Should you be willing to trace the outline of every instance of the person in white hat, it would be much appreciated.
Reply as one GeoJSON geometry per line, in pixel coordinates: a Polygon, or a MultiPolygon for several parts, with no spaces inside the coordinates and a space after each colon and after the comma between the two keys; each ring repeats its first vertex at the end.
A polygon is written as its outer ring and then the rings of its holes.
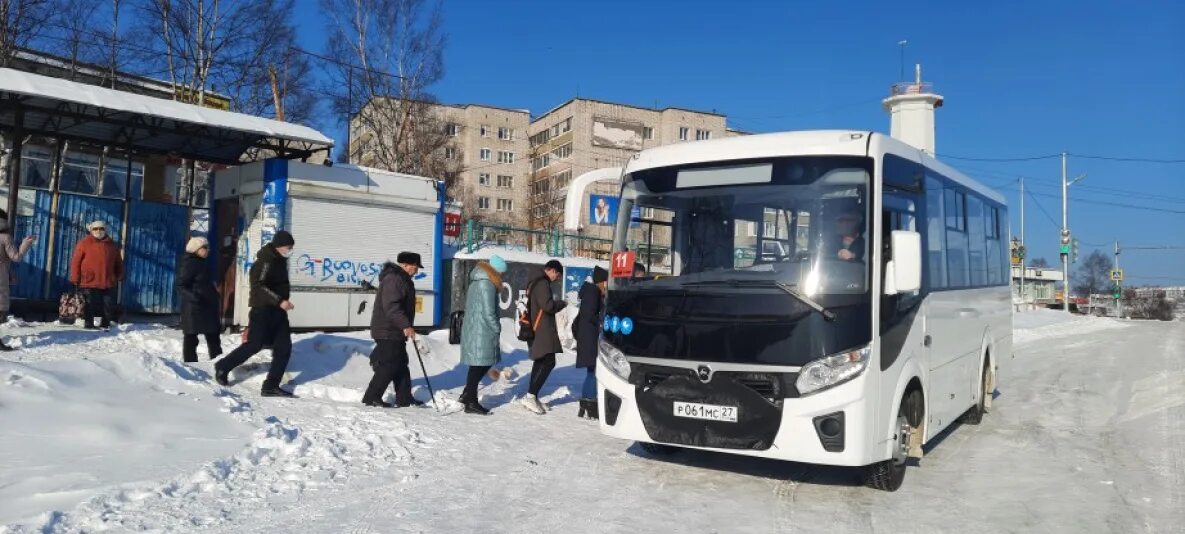
{"type": "Polygon", "coordinates": [[[209,260],[209,245],[205,237],[192,237],[187,244],[186,252],[179,262],[176,280],[176,286],[182,301],[180,325],[183,333],[183,362],[196,362],[200,334],[206,340],[210,359],[214,359],[222,354],[219,334],[221,327],[219,308],[220,298],[216,288],[210,277],[209,260]]]}
{"type": "Polygon", "coordinates": [[[72,256],[69,281],[75,286],[87,294],[87,304],[84,316],[84,324],[87,329],[108,328],[117,313],[115,288],[124,280],[124,267],[120,249],[108,234],[106,224],[102,221],[95,221],[86,226],[90,234],[79,241],[72,256]],[[100,323],[97,328],[93,322],[96,317],[100,318],[100,323]]]}

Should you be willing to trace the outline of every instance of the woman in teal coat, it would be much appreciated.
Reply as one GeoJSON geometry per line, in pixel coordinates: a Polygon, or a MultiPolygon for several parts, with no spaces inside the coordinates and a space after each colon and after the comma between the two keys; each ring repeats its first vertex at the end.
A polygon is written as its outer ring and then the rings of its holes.
{"type": "Polygon", "coordinates": [[[481,379],[500,358],[500,330],[498,296],[502,285],[501,276],[507,269],[506,261],[494,254],[487,262],[481,262],[471,271],[466,299],[464,319],[461,332],[461,363],[469,366],[466,386],[460,399],[467,413],[488,415],[489,411],[478,402],[477,389],[481,379]]]}

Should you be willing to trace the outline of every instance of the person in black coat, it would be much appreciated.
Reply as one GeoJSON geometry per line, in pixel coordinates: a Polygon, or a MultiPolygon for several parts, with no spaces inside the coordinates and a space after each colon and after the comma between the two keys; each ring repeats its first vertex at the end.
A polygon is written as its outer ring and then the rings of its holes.
{"type": "Polygon", "coordinates": [[[369,358],[374,374],[362,397],[362,403],[368,406],[389,408],[424,404],[412,396],[408,354],[406,344],[417,336],[413,327],[416,308],[416,293],[412,277],[422,268],[421,255],[411,252],[400,252],[395,263],[387,262],[379,276],[380,284],[373,308],[371,324],[371,336],[377,343],[369,358]],[[386,389],[390,384],[394,384],[396,404],[392,405],[382,400],[386,389]]]}
{"type": "Polygon", "coordinates": [[[295,308],[289,300],[290,288],[288,273],[288,259],[294,245],[294,238],[289,232],[281,230],[276,233],[271,242],[261,247],[248,275],[250,289],[249,300],[250,307],[247,340],[215,365],[215,381],[223,386],[229,386],[229,373],[248,359],[270,345],[272,352],[272,362],[262,387],[261,395],[272,397],[294,397],[292,393],[279,387],[290,358],[292,346],[288,312],[295,308]]]}
{"type": "Polygon", "coordinates": [[[604,297],[607,290],[608,272],[599,266],[594,268],[591,282],[585,282],[579,292],[579,311],[572,326],[573,336],[576,341],[576,367],[586,369],[587,373],[583,385],[578,416],[599,419],[599,413],[597,399],[596,365],[599,339],[602,326],[602,316],[604,305],[604,297]]]}
{"type": "Polygon", "coordinates": [[[534,335],[533,341],[528,342],[530,358],[533,362],[528,392],[520,401],[525,408],[539,415],[546,414],[546,409],[538,399],[538,394],[555,366],[556,362],[555,354],[564,351],[559,338],[556,314],[566,307],[566,301],[554,299],[551,284],[560,278],[563,272],[563,265],[558,260],[550,260],[545,264],[542,274],[530,282],[527,293],[527,309],[534,335]]]}
{"type": "Polygon", "coordinates": [[[219,335],[221,328],[219,313],[219,295],[209,276],[208,260],[209,249],[207,239],[200,237],[191,238],[186,247],[186,253],[180,260],[176,282],[176,286],[182,300],[180,325],[183,333],[183,362],[197,362],[198,335],[205,336],[211,360],[222,354],[219,335]]]}

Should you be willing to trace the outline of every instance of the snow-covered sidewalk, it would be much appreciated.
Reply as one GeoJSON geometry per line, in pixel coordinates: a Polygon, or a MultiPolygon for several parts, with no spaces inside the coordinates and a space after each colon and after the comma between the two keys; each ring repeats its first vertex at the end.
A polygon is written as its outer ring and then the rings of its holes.
{"type": "MultiPolygon", "coordinates": [[[[52,327],[4,328],[24,350],[0,357],[0,524],[0,532],[184,531],[245,532],[513,532],[546,531],[584,532],[963,531],[1170,531],[1185,520],[1185,324],[1132,322],[1036,312],[1017,315],[1016,356],[1001,378],[1000,395],[983,426],[954,428],[933,446],[897,494],[864,490],[852,471],[698,452],[653,459],[633,445],[601,436],[593,423],[575,417],[574,395],[584,374],[564,355],[543,396],[553,412],[540,418],[511,402],[523,393],[530,363],[506,327],[503,343],[514,376],[482,387],[483,402],[495,411],[489,418],[454,412],[465,373],[442,331],[430,335],[426,368],[444,413],[428,408],[387,410],[363,407],[358,401],[371,373],[365,355],[372,345],[365,333],[297,335],[288,379],[301,399],[276,399],[257,396],[267,358],[257,359],[231,376],[235,383],[225,389],[210,381],[210,363],[179,365],[180,337],[176,330],[139,324],[108,334],[56,330],[52,327]]],[[[413,363],[417,397],[429,396],[417,363],[413,363]]]]}

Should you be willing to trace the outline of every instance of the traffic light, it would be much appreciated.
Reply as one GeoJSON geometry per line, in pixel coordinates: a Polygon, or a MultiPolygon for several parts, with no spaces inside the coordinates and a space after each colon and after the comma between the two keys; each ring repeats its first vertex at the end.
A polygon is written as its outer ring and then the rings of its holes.
{"type": "Polygon", "coordinates": [[[1113,297],[1117,300],[1121,299],[1122,297],[1122,288],[1118,283],[1114,286],[1113,291],[1113,297]]]}
{"type": "Polygon", "coordinates": [[[1072,245],[1071,261],[1076,263],[1079,255],[1079,240],[1075,237],[1072,241],[1072,245]]]}
{"type": "Polygon", "coordinates": [[[1063,256],[1067,256],[1071,253],[1071,248],[1070,235],[1068,230],[1061,230],[1061,239],[1060,254],[1063,256]]]}

